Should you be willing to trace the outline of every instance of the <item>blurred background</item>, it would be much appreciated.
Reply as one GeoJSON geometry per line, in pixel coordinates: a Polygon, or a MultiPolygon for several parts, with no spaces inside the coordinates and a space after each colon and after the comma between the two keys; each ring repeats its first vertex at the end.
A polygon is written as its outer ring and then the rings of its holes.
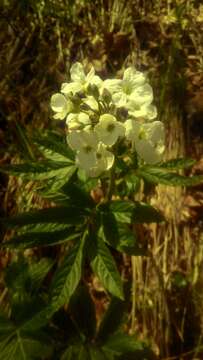
{"type": "MultiPolygon", "coordinates": [[[[49,103],[51,95],[59,90],[61,83],[69,79],[69,70],[73,62],[80,61],[88,68],[93,65],[99,75],[103,78],[120,76],[127,66],[132,65],[139,70],[147,73],[154,90],[155,103],[158,108],[158,118],[165,122],[166,134],[166,159],[183,156],[193,158],[198,161],[186,175],[202,173],[203,161],[201,157],[203,145],[203,4],[197,0],[74,0],[1,0],[0,9],[0,164],[15,163],[22,159],[32,159],[32,145],[29,141],[29,135],[36,129],[55,129],[56,125],[52,120],[49,103]]],[[[129,275],[132,286],[132,294],[129,309],[129,333],[138,333],[140,338],[148,341],[160,359],[203,359],[203,200],[202,185],[191,188],[172,188],[160,185],[153,191],[148,191],[140,196],[164,212],[167,222],[163,225],[143,226],[140,230],[140,238],[147,243],[153,257],[123,257],[120,266],[122,272],[129,275]]],[[[0,193],[1,215],[7,215],[46,205],[36,194],[33,182],[22,183],[20,179],[2,176],[0,193]]],[[[105,295],[102,287],[92,278],[92,284],[97,312],[99,318],[105,307],[105,295]]],[[[2,271],[10,261],[11,254],[3,252],[0,255],[0,304],[5,298],[2,271]]]]}

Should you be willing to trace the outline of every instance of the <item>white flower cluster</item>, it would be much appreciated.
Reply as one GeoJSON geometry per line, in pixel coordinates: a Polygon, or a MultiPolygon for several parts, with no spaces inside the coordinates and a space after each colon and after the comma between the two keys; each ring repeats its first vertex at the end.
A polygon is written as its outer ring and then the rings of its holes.
{"type": "Polygon", "coordinates": [[[71,68],[70,72],[71,78],[71,82],[62,84],[60,93],[52,94],[51,101],[51,108],[55,112],[54,119],[65,120],[68,127],[67,141],[69,145],[76,153],[76,162],[79,167],[85,170],[88,176],[96,177],[113,167],[115,156],[115,145],[120,139],[129,143],[134,151],[136,151],[140,158],[147,163],[152,164],[161,161],[164,150],[164,131],[163,124],[159,121],[155,121],[157,114],[156,107],[152,104],[153,98],[153,93],[152,89],[143,73],[136,70],[132,67],[127,68],[124,73],[123,79],[109,79],[104,81],[96,75],[93,66],[90,71],[86,76],[83,65],[77,62],[71,68]]]}

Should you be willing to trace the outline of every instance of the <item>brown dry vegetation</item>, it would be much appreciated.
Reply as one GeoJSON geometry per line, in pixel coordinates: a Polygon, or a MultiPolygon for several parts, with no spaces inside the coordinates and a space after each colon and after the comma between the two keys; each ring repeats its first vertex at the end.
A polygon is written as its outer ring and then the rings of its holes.
{"type": "MultiPolygon", "coordinates": [[[[97,0],[60,0],[45,1],[33,0],[1,0],[0,33],[0,122],[1,164],[19,161],[19,156],[33,158],[32,146],[29,142],[29,133],[35,128],[54,128],[49,109],[49,101],[51,94],[57,91],[61,82],[66,79],[71,64],[78,59],[87,65],[91,62],[102,77],[117,75],[129,64],[135,65],[138,69],[147,71],[155,91],[155,98],[159,111],[159,118],[165,122],[167,147],[166,158],[173,158],[177,156],[187,156],[195,158],[198,162],[191,171],[194,175],[202,172],[203,106],[203,8],[200,1],[185,1],[97,0]],[[28,134],[25,138],[24,127],[28,134]]],[[[139,198],[145,198],[164,212],[167,222],[163,225],[152,225],[140,230],[142,241],[148,239],[149,257],[124,258],[120,265],[132,278],[132,298],[129,316],[131,323],[130,332],[137,331],[143,339],[149,339],[156,354],[162,359],[203,359],[203,256],[202,211],[203,199],[201,186],[189,189],[158,186],[155,192],[143,191],[139,198]]],[[[42,205],[40,198],[35,195],[33,183],[23,184],[17,179],[3,177],[0,195],[2,214],[11,214],[30,207],[42,205]]],[[[102,290],[94,280],[92,284],[99,315],[105,306],[105,297],[99,295],[102,290]]],[[[11,254],[1,253],[0,258],[0,270],[7,266],[11,254]]],[[[0,302],[4,300],[6,293],[3,286],[3,278],[0,274],[1,287],[0,302]]]]}

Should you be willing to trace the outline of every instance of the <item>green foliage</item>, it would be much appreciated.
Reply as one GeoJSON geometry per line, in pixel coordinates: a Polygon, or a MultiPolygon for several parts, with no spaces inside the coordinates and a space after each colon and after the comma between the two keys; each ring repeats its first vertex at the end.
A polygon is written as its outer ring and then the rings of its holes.
{"type": "Polygon", "coordinates": [[[86,233],[84,233],[83,237],[80,242],[76,243],[65,258],[62,264],[56,272],[53,279],[51,286],[50,301],[50,305],[52,308],[53,312],[57,311],[62,306],[69,301],[70,297],[74,292],[80,280],[82,272],[83,258],[83,250],[85,243],[86,237],[86,233]]]}
{"type": "MultiPolygon", "coordinates": [[[[147,203],[135,201],[133,194],[139,190],[142,179],[155,184],[161,183],[174,186],[181,185],[195,185],[203,178],[178,175],[174,171],[192,166],[194,162],[189,159],[176,159],[152,166],[139,166],[137,160],[133,159],[133,168],[129,170],[126,162],[120,158],[118,171],[114,173],[115,179],[108,176],[100,179],[88,179],[81,171],[77,171],[72,150],[63,142],[58,134],[49,133],[45,136],[35,136],[34,141],[36,148],[33,154],[32,150],[25,163],[3,166],[0,171],[25,179],[39,182],[39,194],[50,201],[50,207],[18,214],[12,217],[1,219],[1,224],[13,231],[11,240],[1,242],[1,249],[15,249],[17,260],[12,262],[6,270],[4,278],[8,290],[9,312],[0,316],[0,358],[4,360],[59,358],[63,360],[117,360],[128,359],[130,354],[139,358],[150,358],[150,352],[143,342],[138,341],[134,336],[130,336],[123,331],[123,326],[126,316],[126,304],[122,282],[113,253],[116,251],[136,256],[147,255],[147,245],[142,244],[136,232],[137,224],[165,221],[163,215],[156,209],[147,203]],[[88,263],[111,297],[109,306],[99,325],[97,324],[94,303],[83,278],[85,263],[88,263]],[[24,249],[32,248],[36,251],[46,251],[48,247],[54,247],[59,255],[59,261],[53,261],[48,257],[43,257],[37,262],[26,260],[22,253],[24,249]],[[97,191],[99,183],[103,193],[99,201],[92,195],[91,190],[97,191]],[[110,199],[115,192],[119,196],[117,200],[110,199]],[[130,199],[126,198],[126,189],[130,199]]],[[[24,146],[30,147],[27,137],[24,146]]]]}
{"type": "MultiPolygon", "coordinates": [[[[149,182],[155,184],[162,184],[172,186],[193,186],[198,184],[203,181],[203,176],[193,176],[191,177],[180,175],[176,173],[172,172],[168,172],[168,168],[160,167],[144,166],[139,169],[138,169],[137,173],[140,177],[149,182]]],[[[169,164],[169,169],[171,169],[173,165],[169,164]]],[[[184,166],[179,164],[178,168],[184,166]]]]}
{"type": "Polygon", "coordinates": [[[121,279],[114,260],[108,248],[100,237],[99,236],[96,240],[96,245],[94,242],[94,247],[91,252],[91,266],[93,270],[96,274],[104,286],[111,294],[116,296],[121,299],[123,299],[123,291],[121,279]]]}

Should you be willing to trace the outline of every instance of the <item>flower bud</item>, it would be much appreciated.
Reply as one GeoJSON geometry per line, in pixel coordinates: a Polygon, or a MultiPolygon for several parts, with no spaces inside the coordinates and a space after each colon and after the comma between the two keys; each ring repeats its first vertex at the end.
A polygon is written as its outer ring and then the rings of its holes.
{"type": "Polygon", "coordinates": [[[112,101],[112,96],[110,92],[105,88],[104,89],[102,93],[102,98],[105,103],[108,104],[112,101]]]}
{"type": "Polygon", "coordinates": [[[96,99],[98,99],[100,94],[99,93],[98,87],[94,84],[89,84],[87,88],[87,94],[92,96],[96,99]]]}

